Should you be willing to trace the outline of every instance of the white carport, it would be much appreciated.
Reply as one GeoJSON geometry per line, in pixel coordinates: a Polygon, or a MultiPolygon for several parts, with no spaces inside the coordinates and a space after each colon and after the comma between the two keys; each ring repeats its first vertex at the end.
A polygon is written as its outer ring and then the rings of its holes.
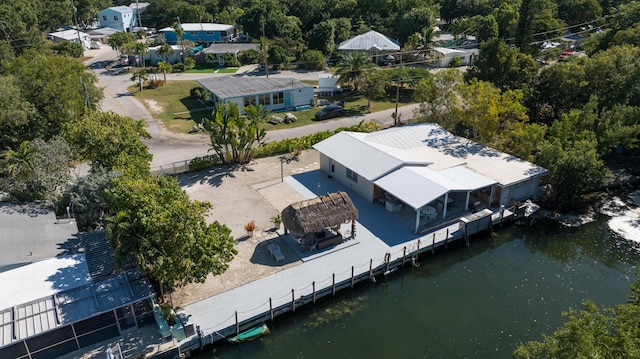
{"type": "Polygon", "coordinates": [[[418,232],[421,210],[430,203],[444,196],[442,218],[446,218],[449,192],[454,191],[467,191],[465,208],[468,208],[470,192],[494,184],[494,181],[462,166],[455,167],[438,172],[426,167],[406,166],[373,182],[379,187],[416,210],[415,232],[418,232]]]}

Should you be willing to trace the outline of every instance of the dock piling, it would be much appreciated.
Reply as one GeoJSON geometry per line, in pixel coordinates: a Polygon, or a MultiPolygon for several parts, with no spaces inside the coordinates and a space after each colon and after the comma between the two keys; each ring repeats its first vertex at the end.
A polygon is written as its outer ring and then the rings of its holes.
{"type": "Polygon", "coordinates": [[[431,249],[433,255],[435,252],[435,240],[436,234],[434,231],[432,241],[432,247],[431,249]]]}
{"type": "Polygon", "coordinates": [[[238,313],[239,312],[235,311],[236,330],[236,334],[237,336],[240,332],[239,328],[238,313]]]}
{"type": "Polygon", "coordinates": [[[274,314],[272,302],[272,298],[270,296],[269,300],[270,314],[271,321],[273,321],[274,317],[274,314]]]}
{"type": "Polygon", "coordinates": [[[296,307],[295,302],[295,298],[294,289],[291,290],[292,298],[292,312],[295,312],[296,307]]]}
{"type": "Polygon", "coordinates": [[[335,273],[333,273],[332,276],[332,295],[336,296],[335,295],[336,290],[335,281],[335,273]]]}
{"type": "Polygon", "coordinates": [[[406,250],[407,250],[406,246],[403,247],[403,251],[402,266],[406,265],[405,264],[406,254],[406,250]]]}
{"type": "Polygon", "coordinates": [[[354,286],[354,266],[352,266],[351,269],[351,288],[355,287],[354,286]]]}
{"type": "Polygon", "coordinates": [[[315,305],[316,301],[316,296],[315,281],[312,282],[313,294],[313,302],[315,305]]]}

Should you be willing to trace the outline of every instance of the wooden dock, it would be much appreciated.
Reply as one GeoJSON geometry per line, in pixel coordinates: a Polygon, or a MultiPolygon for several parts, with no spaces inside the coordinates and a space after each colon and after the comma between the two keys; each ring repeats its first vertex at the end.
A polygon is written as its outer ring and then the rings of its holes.
{"type": "Polygon", "coordinates": [[[360,282],[391,273],[405,265],[410,265],[421,254],[427,251],[431,252],[454,241],[464,239],[469,246],[469,236],[480,232],[493,230],[494,225],[515,218],[515,211],[502,208],[494,210],[487,209],[470,216],[465,225],[461,226],[461,221],[445,224],[438,228],[418,234],[414,238],[391,246],[358,222],[356,237],[359,243],[341,248],[339,244],[332,252],[255,281],[185,306],[182,311],[190,324],[195,326],[195,334],[178,343],[182,353],[224,340],[258,324],[270,321],[280,315],[294,311],[302,306],[310,304],[323,297],[333,295],[338,291],[351,287],[360,282]],[[473,218],[484,219],[485,227],[473,218]]]}

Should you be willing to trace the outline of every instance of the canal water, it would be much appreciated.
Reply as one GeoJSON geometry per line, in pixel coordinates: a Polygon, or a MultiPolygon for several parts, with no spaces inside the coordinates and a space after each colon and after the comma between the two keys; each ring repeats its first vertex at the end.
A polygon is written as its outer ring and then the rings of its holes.
{"type": "Polygon", "coordinates": [[[599,213],[590,222],[577,227],[567,227],[554,223],[540,222],[533,225],[515,225],[497,230],[496,235],[472,238],[470,247],[455,245],[420,258],[419,267],[408,266],[386,278],[345,290],[330,298],[269,324],[272,333],[256,341],[240,344],[226,344],[208,348],[195,356],[199,359],[218,358],[503,358],[509,358],[518,343],[541,339],[540,333],[550,334],[566,321],[561,313],[571,307],[579,309],[585,300],[592,299],[600,306],[610,306],[625,302],[630,286],[636,279],[635,267],[640,263],[638,244],[613,232],[609,226],[610,216],[599,213]]]}

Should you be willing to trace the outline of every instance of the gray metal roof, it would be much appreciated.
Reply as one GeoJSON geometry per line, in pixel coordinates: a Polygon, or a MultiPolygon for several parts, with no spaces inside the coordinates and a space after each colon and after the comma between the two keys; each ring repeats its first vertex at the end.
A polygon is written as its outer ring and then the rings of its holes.
{"type": "Polygon", "coordinates": [[[39,203],[14,204],[10,203],[0,203],[0,248],[0,271],[15,264],[31,262],[53,257],[61,252],[59,245],[75,238],[74,234],[78,233],[77,224],[66,219],[57,220],[52,208],[46,204],[39,203]]]}
{"type": "Polygon", "coordinates": [[[207,48],[203,50],[203,53],[208,54],[218,54],[235,53],[239,51],[254,50],[259,50],[259,44],[249,43],[213,43],[207,48]]]}
{"type": "Polygon", "coordinates": [[[295,89],[313,87],[298,80],[290,78],[251,78],[235,76],[223,76],[221,77],[215,77],[197,80],[203,87],[221,99],[226,99],[245,96],[263,94],[295,89]]]}
{"type": "Polygon", "coordinates": [[[400,50],[400,46],[395,41],[384,35],[378,32],[372,30],[368,32],[357,36],[348,40],[344,41],[339,45],[338,50],[359,50],[366,51],[375,50],[379,51],[400,50]]]}

